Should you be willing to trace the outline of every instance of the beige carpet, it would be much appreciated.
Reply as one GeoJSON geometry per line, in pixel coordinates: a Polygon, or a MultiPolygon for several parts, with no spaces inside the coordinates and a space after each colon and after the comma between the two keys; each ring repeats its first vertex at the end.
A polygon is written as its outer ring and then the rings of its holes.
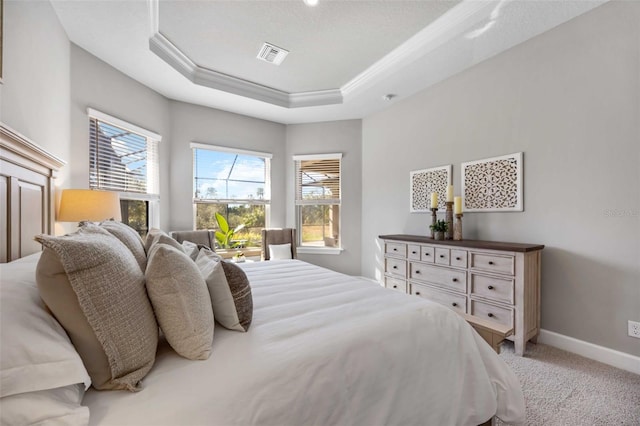
{"type": "Polygon", "coordinates": [[[502,347],[501,356],[517,375],[522,385],[526,404],[527,425],[564,426],[581,425],[625,425],[640,426],[640,376],[543,344],[529,344],[524,357],[514,356],[513,343],[505,342],[502,347]]]}

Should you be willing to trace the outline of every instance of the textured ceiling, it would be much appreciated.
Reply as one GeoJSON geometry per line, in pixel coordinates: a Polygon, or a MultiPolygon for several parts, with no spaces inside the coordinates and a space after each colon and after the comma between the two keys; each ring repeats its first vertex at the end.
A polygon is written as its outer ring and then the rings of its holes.
{"type": "MultiPolygon", "coordinates": [[[[247,34],[257,33],[258,28],[276,28],[272,40],[263,35],[253,43],[271,42],[293,51],[283,64],[311,49],[298,44],[300,28],[297,22],[284,24],[277,8],[269,8],[270,0],[222,2],[227,15],[198,20],[182,16],[174,20],[175,44],[181,44],[180,35],[198,31],[202,40],[199,53],[197,46],[163,44],[162,31],[172,32],[162,18],[165,1],[149,0],[50,0],[71,41],[120,71],[168,98],[283,123],[302,123],[362,118],[382,110],[397,102],[595,8],[608,0],[463,0],[415,34],[416,27],[407,32],[402,10],[405,6],[413,11],[408,21],[415,25],[429,13],[437,14],[441,5],[429,0],[407,2],[402,0],[344,1],[320,0],[320,5],[311,11],[298,0],[281,3],[291,9],[287,16],[312,12],[318,21],[305,24],[310,28],[332,28],[326,32],[302,30],[302,35],[311,45],[318,46],[329,37],[333,41],[324,47],[333,48],[339,36],[333,37],[334,28],[340,27],[344,38],[364,41],[337,64],[331,61],[311,67],[301,75],[290,75],[276,83],[265,73],[255,71],[253,67],[233,66],[218,71],[214,68],[227,66],[226,61],[219,65],[207,62],[218,60],[216,49],[224,50],[224,56],[235,56],[234,51],[248,52],[252,63],[259,47],[242,38],[247,34]],[[384,51],[373,52],[369,34],[360,36],[369,17],[354,11],[325,16],[321,10],[345,7],[344,3],[353,8],[371,9],[390,8],[388,19],[377,25],[375,41],[389,43],[384,51]],[[328,95],[316,91],[314,99],[268,88],[271,84],[290,90],[303,89],[314,83],[336,88],[328,95]],[[225,34],[217,36],[220,27],[212,25],[207,28],[207,19],[218,19],[233,35],[225,34]],[[260,84],[246,82],[247,78],[262,79],[260,84]],[[391,101],[382,100],[385,94],[395,94],[391,101]],[[250,12],[241,13],[232,9],[241,7],[250,12]],[[209,48],[205,39],[211,39],[214,45],[209,48]],[[253,8],[262,9],[263,13],[252,13],[253,8]],[[189,50],[190,58],[179,49],[189,50]]],[[[201,0],[196,3],[176,2],[190,7],[218,7],[219,0],[201,0]]],[[[273,72],[279,67],[254,60],[273,72]]]]}
{"type": "Polygon", "coordinates": [[[160,0],[159,5],[159,32],[168,39],[183,53],[199,66],[289,93],[335,89],[339,88],[418,32],[460,1],[321,1],[317,7],[308,7],[301,1],[180,1],[160,0]],[[290,51],[284,62],[279,66],[257,60],[256,56],[264,41],[290,51]]]}

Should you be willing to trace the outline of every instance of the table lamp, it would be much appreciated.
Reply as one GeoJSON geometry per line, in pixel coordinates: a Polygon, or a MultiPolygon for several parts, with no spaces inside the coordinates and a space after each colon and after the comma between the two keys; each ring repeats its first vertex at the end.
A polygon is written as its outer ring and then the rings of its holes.
{"type": "Polygon", "coordinates": [[[119,194],[116,192],[84,189],[64,189],[62,192],[57,220],[63,222],[98,221],[106,220],[112,218],[117,221],[121,221],[121,212],[119,198],[119,194]]]}

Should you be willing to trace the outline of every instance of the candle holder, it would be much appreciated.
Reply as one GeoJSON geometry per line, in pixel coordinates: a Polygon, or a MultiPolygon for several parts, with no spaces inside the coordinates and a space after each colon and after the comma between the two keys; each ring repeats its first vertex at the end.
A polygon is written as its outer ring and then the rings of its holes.
{"type": "MultiPolygon", "coordinates": [[[[437,215],[436,213],[438,209],[436,208],[432,208],[430,209],[432,212],[432,220],[431,225],[434,226],[436,226],[435,225],[437,221],[437,215]]],[[[435,238],[435,232],[432,226],[431,228],[430,226],[430,238],[435,238]]]]}
{"type": "Polygon", "coordinates": [[[453,201],[448,201],[444,204],[446,204],[446,211],[445,213],[446,215],[445,219],[447,224],[447,229],[445,233],[445,240],[452,240],[453,238],[453,231],[454,233],[453,226],[453,201]]]}
{"type": "Polygon", "coordinates": [[[463,214],[459,213],[461,214],[455,214],[456,219],[455,222],[453,229],[453,240],[459,241],[462,240],[462,220],[463,214]]]}

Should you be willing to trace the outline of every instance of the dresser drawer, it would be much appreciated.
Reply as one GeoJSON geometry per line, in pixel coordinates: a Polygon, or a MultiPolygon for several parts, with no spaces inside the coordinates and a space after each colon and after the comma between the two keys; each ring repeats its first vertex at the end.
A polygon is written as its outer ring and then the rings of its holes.
{"type": "Polygon", "coordinates": [[[440,248],[436,248],[435,251],[435,263],[449,266],[449,262],[450,250],[448,249],[440,248]]]}
{"type": "Polygon", "coordinates": [[[470,273],[470,288],[471,294],[484,298],[506,303],[513,304],[514,302],[514,286],[515,280],[511,278],[492,277],[474,273],[470,273]]]}
{"type": "Polygon", "coordinates": [[[385,271],[386,273],[398,276],[404,278],[406,277],[406,262],[405,260],[389,258],[385,258],[385,271]]]}
{"type": "Polygon", "coordinates": [[[450,265],[453,266],[463,268],[467,268],[467,251],[461,250],[456,250],[452,249],[450,252],[450,265]]]}
{"type": "Polygon", "coordinates": [[[408,251],[407,254],[407,258],[411,260],[421,260],[421,247],[418,245],[413,245],[411,244],[407,246],[408,251]]]}
{"type": "Polygon", "coordinates": [[[401,243],[396,243],[386,242],[385,245],[385,254],[400,257],[406,257],[406,246],[408,245],[401,243]]]}
{"type": "Polygon", "coordinates": [[[403,293],[407,293],[407,284],[405,280],[402,280],[397,278],[385,276],[385,287],[394,290],[399,291],[403,293]]]}
{"type": "Polygon", "coordinates": [[[440,285],[461,292],[466,293],[466,272],[426,264],[422,263],[410,262],[409,278],[440,285]]]}
{"type": "Polygon", "coordinates": [[[482,318],[489,319],[513,328],[513,310],[505,307],[500,307],[487,303],[471,299],[471,310],[470,314],[482,318]]]}
{"type": "Polygon", "coordinates": [[[434,247],[428,246],[422,246],[421,249],[421,260],[424,262],[431,262],[431,263],[435,262],[435,251],[434,247]]]}
{"type": "Polygon", "coordinates": [[[515,267],[514,256],[506,255],[499,255],[484,253],[470,252],[470,267],[475,269],[511,275],[515,275],[515,267]]]}
{"type": "Polygon", "coordinates": [[[412,283],[411,286],[411,294],[436,302],[441,304],[449,308],[463,313],[467,313],[466,304],[466,297],[462,295],[458,295],[442,291],[432,288],[412,283]]]}

